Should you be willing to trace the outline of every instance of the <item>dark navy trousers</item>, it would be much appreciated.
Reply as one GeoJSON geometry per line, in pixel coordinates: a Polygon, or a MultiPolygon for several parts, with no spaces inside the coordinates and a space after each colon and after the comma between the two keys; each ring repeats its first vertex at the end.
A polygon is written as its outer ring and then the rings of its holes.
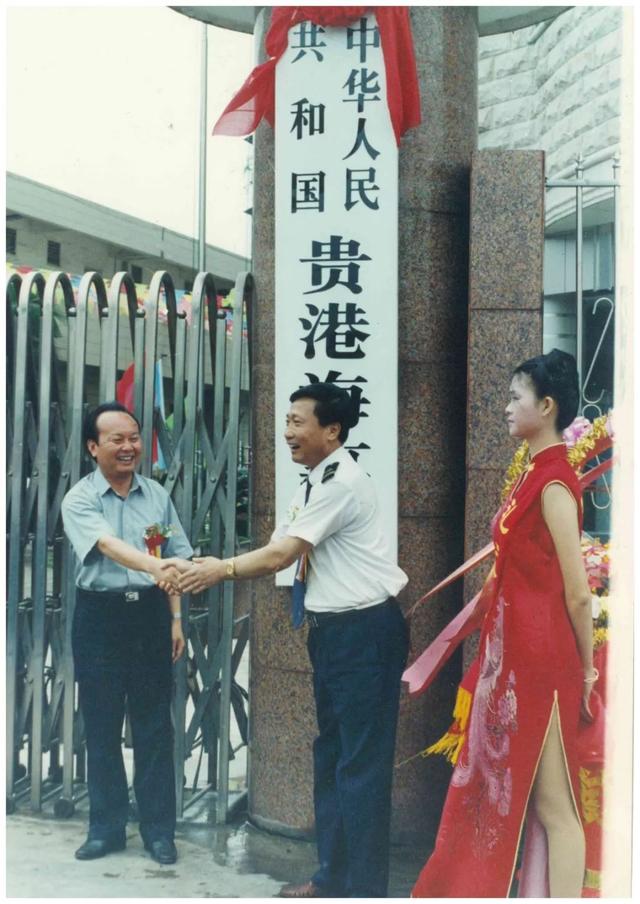
{"type": "Polygon", "coordinates": [[[391,789],[401,677],[408,655],[408,628],[397,602],[392,598],[382,605],[329,618],[309,630],[308,648],[313,670],[313,679],[319,734],[313,746],[315,818],[319,868],[312,881],[328,896],[349,897],[386,897],[388,884],[391,789]]]}
{"type": "Polygon", "coordinates": [[[74,662],[87,745],[87,777],[90,808],[89,838],[124,842],[129,805],[127,780],[122,755],[122,734],[126,700],[132,728],[135,773],[134,786],[140,821],[140,832],[145,842],[174,838],[176,811],[173,759],[173,733],[170,708],[172,695],[171,618],[165,593],[157,588],[142,592],[140,601],[126,601],[123,594],[83,591],[79,587],[72,631],[74,662]]]}

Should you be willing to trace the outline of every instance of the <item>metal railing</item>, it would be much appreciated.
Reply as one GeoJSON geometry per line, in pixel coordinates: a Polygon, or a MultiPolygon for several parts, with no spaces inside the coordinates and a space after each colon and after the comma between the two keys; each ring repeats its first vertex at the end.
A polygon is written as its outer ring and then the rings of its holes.
{"type": "MultiPolygon", "coordinates": [[[[115,398],[124,335],[120,318],[127,317],[134,365],[133,408],[142,425],[143,451],[140,473],[160,479],[171,496],[192,545],[202,554],[233,556],[237,545],[237,481],[243,369],[250,337],[253,279],[243,272],[236,281],[232,316],[218,309],[213,275],[201,271],[194,282],[190,315],[178,309],[172,277],[162,270],[154,275],[142,307],[129,274],[117,273],[108,288],[98,273],[85,273],[76,294],[66,273],[13,275],[7,281],[7,703],[6,770],[8,812],[26,800],[35,812],[53,798],[55,815],[69,817],[84,794],[86,770],[82,720],[78,707],[71,644],[75,591],[73,553],[63,531],[60,512],[63,496],[92,466],[81,441],[82,421],[88,405],[115,398]],[[167,330],[171,376],[163,381],[173,395],[170,415],[165,417],[155,390],[159,332],[167,330]],[[99,360],[97,367],[87,361],[88,323],[98,314],[99,360]],[[165,466],[160,474],[153,467],[154,436],[165,466]]],[[[249,635],[248,615],[234,618],[234,584],[229,582],[198,597],[182,597],[187,654],[175,666],[174,708],[176,783],[179,816],[207,792],[216,792],[216,821],[225,821],[229,810],[229,761],[236,754],[229,741],[232,717],[242,746],[247,743],[247,694],[235,678],[249,635]],[[192,788],[185,789],[185,762],[196,752],[200,759],[192,788]],[[208,758],[203,782],[199,781],[203,754],[208,758]]]]}
{"type": "MultiPolygon", "coordinates": [[[[586,292],[584,286],[584,214],[589,202],[584,193],[597,189],[613,198],[613,235],[611,271],[615,276],[615,251],[617,240],[620,184],[618,179],[620,160],[617,154],[611,158],[612,179],[585,179],[585,162],[581,154],[576,160],[573,178],[546,179],[547,192],[556,189],[572,189],[574,196],[573,210],[575,219],[574,235],[575,247],[575,338],[576,358],[581,392],[579,413],[592,420],[608,412],[608,404],[613,398],[613,367],[611,371],[610,385],[594,386],[594,375],[606,349],[609,358],[613,359],[613,322],[615,314],[615,286],[611,285],[606,292],[594,291],[586,292]],[[584,307],[590,304],[591,323],[586,323],[584,307]],[[594,324],[600,324],[599,332],[592,336],[594,324]],[[587,349],[586,338],[588,334],[590,338],[587,349]]],[[[609,476],[603,475],[587,495],[594,511],[604,512],[611,507],[611,490],[609,476]]],[[[600,524],[591,526],[591,530],[608,528],[602,518],[593,517],[600,524]]],[[[591,164],[605,162],[599,157],[591,159],[591,164]]]]}

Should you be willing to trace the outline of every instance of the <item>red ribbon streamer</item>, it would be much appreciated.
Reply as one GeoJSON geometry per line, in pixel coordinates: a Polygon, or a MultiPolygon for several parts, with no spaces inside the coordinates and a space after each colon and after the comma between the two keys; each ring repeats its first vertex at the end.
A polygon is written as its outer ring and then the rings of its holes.
{"type": "Polygon", "coordinates": [[[391,120],[397,144],[405,131],[421,123],[419,87],[408,7],[346,7],[273,7],[270,26],[265,39],[265,47],[270,59],[255,68],[227,106],[214,126],[212,135],[244,136],[253,132],[264,117],[273,128],[275,104],[274,91],[276,64],[288,47],[288,33],[291,28],[305,20],[324,27],[345,26],[372,10],[376,15],[386,72],[387,97],[391,120]]]}

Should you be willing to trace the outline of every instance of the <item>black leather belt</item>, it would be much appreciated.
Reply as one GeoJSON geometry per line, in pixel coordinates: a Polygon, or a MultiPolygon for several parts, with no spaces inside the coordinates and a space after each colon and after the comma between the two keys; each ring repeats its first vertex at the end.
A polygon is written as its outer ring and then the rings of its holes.
{"type": "Polygon", "coordinates": [[[342,619],[346,619],[356,616],[361,617],[374,610],[378,610],[382,607],[395,603],[395,598],[391,597],[383,602],[375,605],[354,609],[338,610],[327,612],[314,612],[309,610],[305,610],[305,619],[310,628],[318,628],[330,621],[337,618],[342,619]]]}
{"type": "Polygon", "coordinates": [[[153,599],[161,590],[156,586],[135,590],[125,591],[94,591],[78,587],[77,592],[79,597],[89,601],[102,602],[107,602],[111,600],[119,602],[134,603],[153,599]]]}

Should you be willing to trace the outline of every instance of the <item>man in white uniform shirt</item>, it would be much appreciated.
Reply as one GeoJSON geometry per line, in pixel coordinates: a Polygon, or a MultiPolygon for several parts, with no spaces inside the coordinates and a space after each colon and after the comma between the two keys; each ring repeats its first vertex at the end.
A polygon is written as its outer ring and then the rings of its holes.
{"type": "Polygon", "coordinates": [[[314,798],[319,868],[309,883],[283,886],[282,897],[383,897],[387,895],[392,771],[401,677],[408,654],[408,628],[394,596],[407,584],[407,575],[392,561],[373,482],[343,447],[356,416],[348,393],[333,384],[315,383],[293,392],[284,435],[294,464],[307,466],[309,474],[295,495],[286,517],[266,546],[229,560],[198,558],[181,577],[180,590],[196,593],[222,580],[252,578],[282,570],[299,560],[298,575],[306,574],[306,594],[302,584],[294,594],[304,605],[319,732],[314,744],[314,798]]]}

